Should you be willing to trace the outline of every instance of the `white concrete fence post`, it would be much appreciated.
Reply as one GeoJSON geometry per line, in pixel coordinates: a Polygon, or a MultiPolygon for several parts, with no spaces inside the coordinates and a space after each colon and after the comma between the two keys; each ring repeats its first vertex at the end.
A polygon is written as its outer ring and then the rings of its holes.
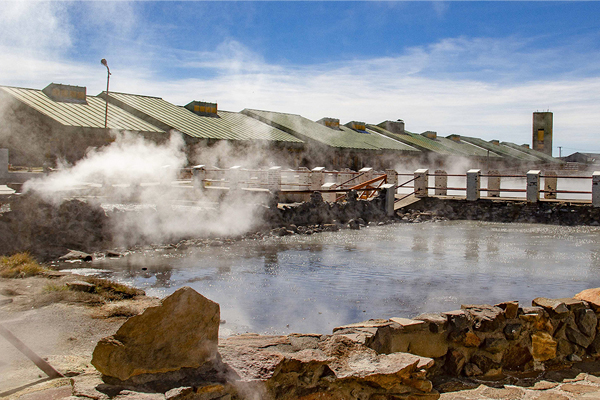
{"type": "Polygon", "coordinates": [[[229,169],[228,173],[229,177],[229,187],[230,191],[235,191],[240,189],[240,184],[241,166],[234,166],[229,169]]]}
{"type": "Polygon", "coordinates": [[[398,183],[398,176],[396,171],[392,169],[387,169],[386,168],[385,173],[387,177],[387,184],[397,185],[398,183]]]}
{"type": "Polygon", "coordinates": [[[435,194],[437,196],[443,196],[447,195],[448,178],[447,175],[446,171],[442,170],[435,170],[435,180],[434,178],[435,194]]]}
{"type": "Polygon", "coordinates": [[[556,192],[557,188],[557,175],[556,171],[544,171],[544,199],[557,199],[557,194],[556,192]]]}
{"type": "Polygon", "coordinates": [[[9,153],[8,149],[0,149],[0,184],[7,184],[9,175],[8,169],[9,161],[9,153]]]}
{"type": "Polygon", "coordinates": [[[197,189],[204,190],[205,188],[204,183],[204,179],[206,179],[206,172],[205,165],[197,165],[192,167],[193,180],[192,178],[193,187],[197,189]]]}
{"type": "Polygon", "coordinates": [[[414,192],[416,197],[428,197],[428,169],[417,169],[414,173],[414,192]]]}
{"type": "Polygon", "coordinates": [[[467,180],[466,201],[475,201],[480,199],[480,191],[481,193],[480,183],[481,169],[471,169],[467,171],[467,180]]]}
{"type": "Polygon", "coordinates": [[[397,184],[392,184],[388,183],[381,186],[382,189],[386,189],[385,205],[386,215],[389,217],[393,216],[395,212],[394,208],[395,200],[395,195],[397,188],[397,184]]]}
{"type": "Polygon", "coordinates": [[[354,185],[357,185],[373,179],[373,175],[374,171],[373,168],[367,167],[360,169],[358,172],[363,175],[358,178],[359,182],[354,183],[354,185]]]}
{"type": "Polygon", "coordinates": [[[531,170],[527,172],[527,179],[526,198],[527,202],[532,203],[537,203],[540,198],[540,182],[541,170],[531,170]]]}
{"type": "Polygon", "coordinates": [[[281,167],[279,166],[275,166],[268,169],[268,189],[273,193],[279,192],[281,189],[281,167]]]}
{"type": "Polygon", "coordinates": [[[595,171],[592,175],[592,205],[595,207],[600,207],[600,171],[595,171]]]}
{"type": "Polygon", "coordinates": [[[317,191],[321,188],[324,182],[324,172],[325,168],[323,167],[316,167],[311,170],[310,179],[310,190],[317,191]]]}
{"type": "Polygon", "coordinates": [[[337,197],[337,193],[332,191],[336,188],[337,184],[334,182],[327,182],[329,183],[324,183],[321,188],[322,192],[322,197],[324,201],[329,202],[335,202],[337,197]]]}
{"type": "Polygon", "coordinates": [[[487,184],[487,197],[500,197],[501,179],[499,170],[489,170],[488,173],[487,184]]]}

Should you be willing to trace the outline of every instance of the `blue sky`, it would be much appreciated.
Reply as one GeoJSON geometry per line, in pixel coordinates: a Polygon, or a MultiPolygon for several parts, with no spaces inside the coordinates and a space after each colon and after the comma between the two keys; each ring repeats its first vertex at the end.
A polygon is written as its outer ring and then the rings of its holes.
{"type": "Polygon", "coordinates": [[[554,154],[562,146],[563,155],[578,151],[600,151],[600,2],[468,2],[373,2],[280,2],[276,1],[254,2],[143,2],[61,2],[4,1],[0,5],[0,85],[42,88],[52,81],[88,87],[88,94],[97,94],[105,88],[106,70],[98,60],[106,58],[111,69],[111,90],[158,96],[180,105],[193,100],[217,101],[221,109],[237,111],[247,107],[300,114],[315,120],[326,116],[340,118],[342,124],[353,119],[375,124],[387,119],[404,119],[409,131],[435,130],[441,135],[458,134],[530,144],[532,111],[554,111],[554,154]]]}

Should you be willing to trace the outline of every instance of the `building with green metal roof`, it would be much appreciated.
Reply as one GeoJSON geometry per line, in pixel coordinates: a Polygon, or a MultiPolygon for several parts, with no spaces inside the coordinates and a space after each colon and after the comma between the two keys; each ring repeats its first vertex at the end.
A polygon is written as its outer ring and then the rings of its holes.
{"type": "Polygon", "coordinates": [[[205,162],[214,145],[223,144],[218,153],[225,149],[235,156],[251,156],[255,161],[273,165],[361,169],[364,165],[380,169],[396,167],[404,163],[419,164],[429,168],[449,166],[459,158],[469,160],[471,167],[496,167],[500,166],[558,164],[559,160],[538,151],[509,143],[456,135],[442,137],[430,131],[419,134],[406,131],[402,120],[381,122],[378,126],[354,120],[342,125],[337,118],[324,118],[315,122],[297,114],[248,109],[237,112],[219,110],[216,103],[193,101],[184,106],[175,105],[159,97],[113,92],[103,92],[97,96],[88,96],[85,87],[56,84],[52,83],[42,90],[0,86],[0,108],[5,122],[0,128],[0,147],[9,147],[12,164],[32,164],[53,163],[60,157],[72,162],[83,157],[88,149],[104,145],[114,140],[111,131],[132,131],[157,141],[166,140],[172,132],[180,132],[185,140],[189,163],[205,162]]]}
{"type": "Polygon", "coordinates": [[[529,148],[529,145],[518,145],[514,143],[508,142],[501,142],[500,144],[526,153],[534,156],[540,159],[540,163],[554,164],[556,165],[565,163],[563,161],[557,158],[551,156],[543,152],[529,148]]]}
{"type": "Polygon", "coordinates": [[[4,123],[0,127],[1,147],[10,148],[10,162],[14,164],[31,165],[54,164],[58,158],[73,162],[83,157],[89,147],[98,147],[111,142],[114,138],[110,130],[132,131],[154,138],[166,137],[166,131],[139,118],[118,107],[109,104],[107,114],[105,101],[95,96],[88,96],[85,87],[57,84],[52,83],[42,90],[0,86],[0,100],[4,123]],[[105,117],[107,116],[108,129],[105,129],[105,117]]]}
{"type": "Polygon", "coordinates": [[[342,168],[346,167],[357,169],[367,166],[378,168],[389,168],[401,158],[407,158],[418,157],[421,153],[419,149],[385,136],[369,129],[352,129],[351,122],[345,126],[340,126],[338,121],[332,118],[325,118],[316,122],[296,114],[283,113],[251,109],[244,109],[242,113],[302,139],[307,142],[307,149],[304,156],[306,164],[313,165],[333,166],[335,168],[342,168]]]}
{"type": "Polygon", "coordinates": [[[496,153],[502,156],[504,166],[523,164],[532,166],[543,163],[543,162],[540,158],[528,153],[501,143],[496,140],[488,141],[478,138],[462,136],[462,139],[466,141],[496,153]]]}
{"type": "MultiPolygon", "coordinates": [[[[215,102],[214,112],[193,112],[195,102],[190,103],[190,108],[175,105],[158,97],[110,92],[109,97],[109,102],[165,130],[175,130],[193,138],[211,141],[221,140],[238,141],[261,141],[303,144],[302,140],[249,117],[239,113],[217,110],[215,102]]],[[[106,93],[104,92],[100,96],[106,99],[106,93]]]]}

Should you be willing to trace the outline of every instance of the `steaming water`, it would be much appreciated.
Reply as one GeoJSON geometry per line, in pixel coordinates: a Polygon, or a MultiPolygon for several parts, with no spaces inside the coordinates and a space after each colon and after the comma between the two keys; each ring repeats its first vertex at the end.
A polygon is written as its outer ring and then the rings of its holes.
{"type": "Polygon", "coordinates": [[[164,296],[183,286],[190,286],[221,305],[222,335],[241,332],[278,333],[303,332],[330,333],[334,327],[371,318],[412,317],[424,312],[447,311],[459,308],[461,304],[491,304],[508,300],[518,300],[527,307],[534,297],[571,297],[583,289],[600,286],[600,227],[564,227],[529,224],[509,224],[474,222],[433,223],[372,226],[361,230],[246,241],[179,252],[155,252],[143,255],[135,254],[119,259],[95,261],[93,267],[111,271],[112,277],[144,289],[151,295],[164,296]]]}

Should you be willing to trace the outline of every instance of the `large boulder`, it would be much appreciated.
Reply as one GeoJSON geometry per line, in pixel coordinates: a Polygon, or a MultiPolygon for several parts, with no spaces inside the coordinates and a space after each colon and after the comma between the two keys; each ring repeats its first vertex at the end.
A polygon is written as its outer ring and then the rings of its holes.
{"type": "Polygon", "coordinates": [[[220,309],[218,304],[207,299],[189,287],[183,287],[164,299],[160,306],[148,308],[144,313],[129,319],[121,326],[115,335],[100,340],[93,353],[92,364],[105,376],[117,378],[123,381],[135,376],[146,374],[156,374],[177,371],[184,368],[196,369],[218,361],[218,332],[220,320],[220,309]]]}

